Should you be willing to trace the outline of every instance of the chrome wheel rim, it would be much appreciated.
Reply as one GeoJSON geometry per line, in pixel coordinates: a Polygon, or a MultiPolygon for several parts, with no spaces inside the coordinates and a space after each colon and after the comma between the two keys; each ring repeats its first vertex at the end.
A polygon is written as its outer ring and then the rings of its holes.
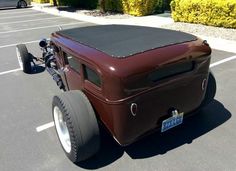
{"type": "Polygon", "coordinates": [[[62,145],[64,149],[67,153],[70,153],[71,149],[71,144],[70,137],[67,125],[63,118],[63,115],[60,109],[56,106],[55,105],[53,112],[55,125],[58,135],[59,138],[62,145]]]}
{"type": "Polygon", "coordinates": [[[23,70],[23,64],[21,56],[18,48],[16,48],[16,52],[19,64],[21,69],[23,70]]]}
{"type": "Polygon", "coordinates": [[[20,8],[25,8],[27,6],[26,2],[22,1],[20,1],[19,4],[20,8]]]}

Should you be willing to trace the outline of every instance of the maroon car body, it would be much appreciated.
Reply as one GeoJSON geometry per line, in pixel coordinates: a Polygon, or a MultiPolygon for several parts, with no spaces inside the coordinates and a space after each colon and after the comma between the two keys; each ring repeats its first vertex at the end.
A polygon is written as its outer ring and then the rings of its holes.
{"type": "Polygon", "coordinates": [[[137,140],[141,137],[161,127],[162,121],[171,116],[170,110],[174,108],[180,112],[184,112],[184,116],[189,115],[200,107],[204,99],[209,71],[211,49],[206,42],[194,36],[184,33],[161,29],[154,29],[158,32],[163,31],[165,32],[160,34],[173,42],[166,40],[161,45],[151,46],[162,39],[148,41],[150,37],[149,32],[154,28],[148,28],[133,26],[94,26],[99,28],[93,35],[87,34],[85,37],[76,35],[93,27],[73,29],[69,31],[61,31],[53,33],[51,37],[51,41],[58,49],[56,55],[57,65],[66,90],[82,90],[87,96],[95,111],[97,117],[103,123],[120,145],[127,145],[137,140]],[[83,41],[97,35],[98,48],[94,45],[83,41]],[[183,36],[187,36],[187,39],[179,40],[178,35],[183,36]],[[136,50],[125,49],[128,45],[133,46],[136,50]],[[124,42],[125,36],[129,39],[134,39],[129,42],[124,42]],[[144,35],[140,34],[140,39],[137,33],[144,31],[144,35]],[[117,44],[113,49],[109,49],[113,44],[117,44]],[[178,38],[176,39],[172,37],[171,33],[178,38]],[[116,36],[112,38],[113,33],[116,36]],[[70,64],[71,60],[74,63],[70,64]],[[91,76],[88,76],[88,71],[91,76]],[[117,36],[118,33],[121,37],[117,36]],[[121,35],[126,33],[127,35],[121,35]]]}

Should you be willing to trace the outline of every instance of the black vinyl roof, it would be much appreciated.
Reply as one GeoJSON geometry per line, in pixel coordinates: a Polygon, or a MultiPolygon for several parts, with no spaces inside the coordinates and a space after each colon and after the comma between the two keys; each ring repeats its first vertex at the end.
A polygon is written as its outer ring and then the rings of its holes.
{"type": "Polygon", "coordinates": [[[101,25],[99,26],[93,26],[77,28],[70,29],[64,30],[57,32],[63,36],[71,39],[87,46],[94,48],[107,54],[113,57],[117,57],[119,58],[123,57],[127,57],[135,54],[144,52],[148,50],[185,42],[192,41],[198,39],[193,35],[177,31],[170,30],[157,28],[145,27],[140,26],[118,25],[101,25]]]}

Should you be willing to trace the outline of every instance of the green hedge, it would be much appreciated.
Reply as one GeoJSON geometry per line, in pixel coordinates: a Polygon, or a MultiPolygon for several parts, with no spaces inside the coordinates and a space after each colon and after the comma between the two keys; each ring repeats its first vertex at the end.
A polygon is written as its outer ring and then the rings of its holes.
{"type": "Polygon", "coordinates": [[[41,3],[49,3],[49,0],[32,0],[32,2],[41,3]]]}
{"type": "Polygon", "coordinates": [[[197,23],[208,25],[224,27],[231,28],[236,28],[236,0],[173,0],[171,3],[172,17],[175,21],[197,23]]]}
{"type": "Polygon", "coordinates": [[[91,9],[93,9],[97,8],[98,4],[98,0],[76,0],[74,1],[79,1],[78,6],[79,4],[79,7],[91,9]]]}
{"type": "Polygon", "coordinates": [[[158,11],[159,12],[162,10],[163,0],[106,0],[105,8],[109,11],[116,11],[125,13],[136,16],[142,16],[150,14],[152,14],[158,11]]]}
{"type": "Polygon", "coordinates": [[[78,7],[92,9],[96,8],[98,4],[98,0],[57,0],[50,0],[50,3],[54,5],[54,2],[55,1],[56,3],[55,5],[60,6],[67,6],[78,7]]]}
{"type": "Polygon", "coordinates": [[[122,4],[122,0],[105,0],[105,10],[107,11],[122,12],[123,12],[122,4]]]}

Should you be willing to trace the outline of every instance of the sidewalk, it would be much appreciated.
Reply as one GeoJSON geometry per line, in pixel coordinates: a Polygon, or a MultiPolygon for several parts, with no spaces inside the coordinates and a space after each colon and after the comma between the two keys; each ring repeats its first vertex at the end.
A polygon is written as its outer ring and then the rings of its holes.
{"type": "Polygon", "coordinates": [[[146,16],[142,17],[136,17],[128,15],[125,15],[125,17],[117,17],[114,15],[110,17],[106,16],[97,16],[97,17],[86,15],[85,14],[76,12],[60,11],[56,8],[50,7],[52,5],[48,4],[42,4],[32,3],[33,7],[33,9],[49,13],[55,15],[66,17],[79,20],[93,23],[101,25],[112,24],[120,24],[131,25],[129,24],[135,25],[146,26],[157,27],[163,25],[174,23],[174,21],[169,17],[161,17],[157,15],[146,16]]]}
{"type": "MultiPolygon", "coordinates": [[[[83,21],[89,22],[101,25],[110,24],[114,24],[135,25],[144,26],[155,27],[159,27],[172,24],[175,22],[173,20],[168,13],[155,15],[146,16],[140,17],[136,17],[128,15],[122,15],[100,16],[93,16],[87,15],[82,12],[74,11],[76,12],[61,11],[54,7],[53,6],[52,8],[50,4],[42,4],[32,3],[33,9],[55,15],[59,16],[66,17],[78,20],[83,21]]],[[[206,36],[200,35],[196,35],[199,37],[203,39],[207,40],[213,49],[216,49],[229,52],[236,53],[236,41],[222,39],[220,38],[206,36]]]]}

